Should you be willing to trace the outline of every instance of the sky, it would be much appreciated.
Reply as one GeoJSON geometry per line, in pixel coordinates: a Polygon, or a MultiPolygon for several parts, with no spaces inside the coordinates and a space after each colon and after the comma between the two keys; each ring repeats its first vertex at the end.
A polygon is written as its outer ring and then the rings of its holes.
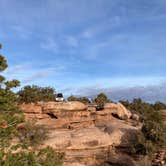
{"type": "Polygon", "coordinates": [[[3,45],[1,52],[7,59],[9,67],[4,73],[8,79],[18,78],[21,82],[21,87],[28,85],[51,86],[55,88],[57,92],[63,92],[66,96],[72,94],[77,95],[92,96],[102,91],[106,93],[112,100],[129,99],[140,97],[150,102],[159,101],[166,102],[166,72],[165,68],[166,56],[166,0],[77,0],[0,0],[0,41],[3,45]]]}

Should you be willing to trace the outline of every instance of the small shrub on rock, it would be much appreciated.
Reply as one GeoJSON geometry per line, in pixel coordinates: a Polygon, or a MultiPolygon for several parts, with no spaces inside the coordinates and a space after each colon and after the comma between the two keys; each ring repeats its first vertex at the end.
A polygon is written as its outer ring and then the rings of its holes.
{"type": "Polygon", "coordinates": [[[47,148],[40,150],[40,151],[37,156],[39,160],[40,165],[45,166],[61,166],[63,161],[64,155],[63,153],[58,153],[54,151],[55,150],[50,147],[47,147],[47,148]]]}
{"type": "Polygon", "coordinates": [[[90,103],[89,99],[86,97],[77,97],[72,95],[70,96],[69,96],[67,100],[70,101],[78,101],[83,103],[86,104],[90,103]]]}
{"type": "Polygon", "coordinates": [[[64,154],[58,153],[54,151],[51,147],[47,147],[45,148],[38,151],[40,152],[30,151],[22,151],[18,153],[12,153],[12,151],[4,152],[6,151],[1,151],[0,154],[0,165],[3,166],[61,166],[63,161],[64,154]]]}
{"type": "Polygon", "coordinates": [[[129,146],[129,152],[130,154],[145,155],[150,155],[154,153],[156,151],[156,147],[152,144],[152,142],[146,139],[142,132],[138,132],[135,136],[135,139],[133,139],[133,143],[132,141],[130,148],[129,146]]]}
{"type": "Polygon", "coordinates": [[[48,132],[46,128],[42,125],[36,125],[34,121],[28,121],[30,122],[26,122],[19,130],[18,128],[19,132],[19,137],[20,141],[28,145],[32,146],[36,146],[38,145],[47,138],[48,134],[48,132]]]}
{"type": "Polygon", "coordinates": [[[154,121],[145,121],[142,128],[142,131],[146,139],[150,140],[151,141],[159,146],[165,146],[166,144],[166,128],[161,124],[154,121]]]}
{"type": "Polygon", "coordinates": [[[107,96],[103,93],[98,94],[97,96],[94,100],[94,101],[97,105],[97,109],[96,107],[97,110],[102,110],[104,108],[104,104],[108,102],[109,102],[109,100],[107,96]]]}

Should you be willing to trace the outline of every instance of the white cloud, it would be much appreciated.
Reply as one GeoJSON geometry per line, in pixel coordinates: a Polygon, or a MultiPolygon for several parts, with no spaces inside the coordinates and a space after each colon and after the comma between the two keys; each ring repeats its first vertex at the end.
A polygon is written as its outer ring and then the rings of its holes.
{"type": "Polygon", "coordinates": [[[89,39],[94,37],[100,34],[102,34],[108,31],[110,31],[114,29],[115,28],[116,28],[123,23],[123,20],[121,16],[115,15],[116,16],[112,16],[112,17],[108,19],[107,17],[105,20],[100,20],[100,22],[97,22],[85,29],[80,36],[84,38],[85,38],[89,39]]]}
{"type": "Polygon", "coordinates": [[[3,73],[9,77],[13,76],[18,73],[26,70],[30,67],[30,64],[26,63],[27,64],[18,64],[10,67],[10,66],[6,69],[8,70],[3,71],[5,72],[3,73]]]}
{"type": "Polygon", "coordinates": [[[153,103],[157,101],[163,102],[166,103],[166,83],[160,83],[162,84],[151,85],[141,86],[123,87],[106,87],[98,86],[98,85],[76,88],[73,87],[64,89],[65,90],[60,90],[63,92],[68,96],[72,94],[73,95],[82,96],[93,97],[102,92],[106,94],[111,100],[115,101],[124,100],[128,100],[130,101],[134,99],[135,98],[140,98],[145,101],[153,103]],[[67,90],[67,94],[66,92],[67,90]]]}
{"type": "Polygon", "coordinates": [[[22,83],[25,83],[23,84],[28,83],[38,80],[40,80],[40,79],[48,77],[51,73],[52,71],[51,72],[48,68],[48,70],[42,70],[35,73],[30,76],[29,76],[22,81],[22,83]]]}
{"type": "Polygon", "coordinates": [[[25,72],[24,76],[25,74],[24,79],[23,77],[21,82],[24,84],[31,83],[32,83],[39,80],[41,81],[43,78],[43,82],[45,79],[46,81],[48,77],[50,77],[54,79],[56,79],[56,76],[58,76],[62,74],[63,74],[64,70],[65,72],[66,67],[62,65],[56,65],[56,67],[48,67],[37,69],[36,69],[32,67],[27,73],[25,72]]]}

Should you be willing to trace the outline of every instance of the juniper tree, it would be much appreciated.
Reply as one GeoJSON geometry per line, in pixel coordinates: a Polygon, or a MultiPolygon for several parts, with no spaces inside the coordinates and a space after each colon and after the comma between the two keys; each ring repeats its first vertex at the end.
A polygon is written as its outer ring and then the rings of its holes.
{"type": "MultiPolygon", "coordinates": [[[[48,147],[40,150],[39,151],[37,155],[34,149],[33,149],[29,151],[20,151],[17,153],[13,153],[13,150],[17,150],[19,148],[27,148],[27,145],[19,143],[13,146],[10,146],[11,139],[18,135],[17,125],[24,120],[22,114],[22,112],[18,109],[17,104],[17,97],[16,95],[11,89],[20,85],[19,81],[15,79],[10,81],[7,81],[5,77],[1,73],[8,67],[7,62],[4,56],[0,54],[0,166],[37,166],[41,165],[45,166],[49,165],[54,166],[58,166],[62,165],[63,158],[63,154],[59,154],[55,152],[52,148],[48,147]]],[[[0,43],[0,48],[1,50],[2,46],[0,43]]],[[[35,127],[35,130],[40,131],[36,129],[35,127]]]]}
{"type": "MultiPolygon", "coordinates": [[[[17,108],[16,103],[16,95],[10,90],[13,88],[19,86],[20,82],[19,81],[14,79],[15,80],[7,81],[6,79],[2,74],[3,72],[8,66],[7,62],[4,56],[0,54],[0,147],[1,147],[5,144],[3,143],[7,143],[7,139],[9,141],[14,134],[16,134],[16,125],[22,121],[23,120],[23,116],[21,116],[21,111],[17,108]]],[[[1,50],[2,46],[0,43],[0,48],[1,50]]]]}
{"type": "Polygon", "coordinates": [[[98,110],[103,109],[105,103],[109,102],[110,101],[107,96],[103,93],[99,93],[101,94],[98,94],[96,98],[94,100],[97,105],[98,105],[97,109],[100,109],[98,110]]]}

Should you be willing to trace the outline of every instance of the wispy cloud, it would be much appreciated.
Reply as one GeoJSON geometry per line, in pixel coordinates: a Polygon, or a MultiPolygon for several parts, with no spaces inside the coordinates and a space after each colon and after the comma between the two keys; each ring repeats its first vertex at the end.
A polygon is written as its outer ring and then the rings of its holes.
{"type": "Polygon", "coordinates": [[[31,31],[26,29],[25,27],[18,25],[13,25],[11,28],[15,31],[13,32],[17,34],[17,36],[18,36],[22,39],[29,39],[31,37],[32,33],[31,31]]]}
{"type": "Polygon", "coordinates": [[[53,38],[50,37],[48,38],[40,44],[41,48],[47,51],[54,52],[52,53],[57,53],[59,51],[59,47],[57,43],[53,38]]]}
{"type": "Polygon", "coordinates": [[[66,40],[68,45],[72,47],[78,47],[78,39],[76,37],[72,36],[66,36],[66,40]]]}
{"type": "Polygon", "coordinates": [[[20,64],[9,67],[8,69],[3,72],[3,73],[6,77],[9,80],[13,79],[17,79],[21,81],[21,85],[25,85],[26,84],[31,83],[35,84],[36,82],[41,81],[46,79],[46,81],[49,77],[53,77],[55,78],[60,75],[64,73],[66,69],[66,66],[62,64],[60,64],[54,65],[57,67],[46,67],[48,66],[42,67],[34,66],[33,64],[27,63],[25,64],[20,64]]]}
{"type": "Polygon", "coordinates": [[[45,78],[46,78],[51,74],[52,70],[51,68],[51,70],[49,69],[47,70],[42,70],[35,73],[29,76],[22,81],[23,84],[25,84],[33,82],[37,80],[39,80],[45,78]]]}
{"type": "Polygon", "coordinates": [[[116,28],[122,24],[123,22],[123,18],[121,16],[115,15],[116,16],[112,16],[109,20],[108,18],[104,20],[100,20],[100,22],[95,23],[84,30],[80,36],[84,38],[85,38],[89,39],[105,33],[109,31],[111,31],[115,28],[116,28]]]}
{"type": "Polygon", "coordinates": [[[62,65],[56,65],[56,67],[51,67],[36,69],[31,68],[31,71],[27,73],[25,77],[21,79],[23,80],[21,81],[23,84],[32,83],[36,83],[34,82],[44,79],[42,80],[47,80],[47,78],[54,77],[52,78],[56,79],[56,77],[63,74],[63,73],[66,69],[66,67],[62,65]]]}
{"type": "Polygon", "coordinates": [[[8,77],[15,75],[17,73],[27,70],[30,66],[30,64],[26,64],[28,63],[24,64],[19,64],[12,66],[8,68],[6,68],[8,69],[4,71],[4,74],[10,76],[8,77]]]}

